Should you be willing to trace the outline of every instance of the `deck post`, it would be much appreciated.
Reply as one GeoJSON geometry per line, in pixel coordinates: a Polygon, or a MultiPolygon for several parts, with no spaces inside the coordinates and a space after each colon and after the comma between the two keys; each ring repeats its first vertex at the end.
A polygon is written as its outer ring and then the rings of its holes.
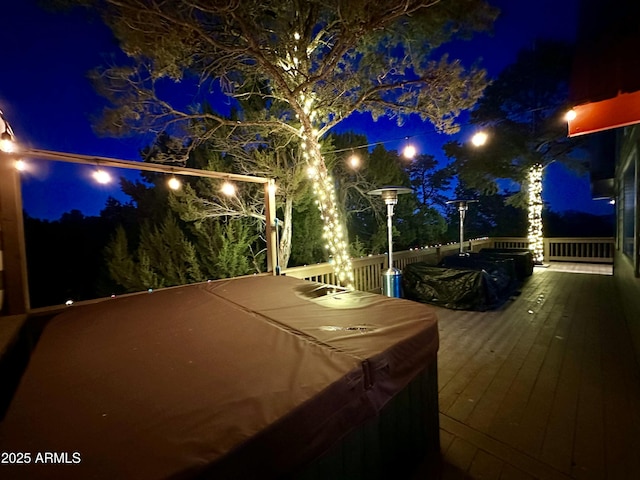
{"type": "Polygon", "coordinates": [[[0,289],[3,293],[0,303],[0,310],[3,315],[17,315],[26,313],[29,308],[29,297],[27,275],[22,206],[19,172],[15,167],[15,160],[12,155],[0,150],[0,243],[1,265],[0,272],[2,276],[0,280],[0,289]]]}
{"type": "Polygon", "coordinates": [[[265,233],[267,256],[267,271],[271,272],[275,275],[279,275],[281,266],[279,265],[278,248],[276,232],[277,227],[276,218],[275,184],[273,179],[264,184],[265,210],[265,233]]]}

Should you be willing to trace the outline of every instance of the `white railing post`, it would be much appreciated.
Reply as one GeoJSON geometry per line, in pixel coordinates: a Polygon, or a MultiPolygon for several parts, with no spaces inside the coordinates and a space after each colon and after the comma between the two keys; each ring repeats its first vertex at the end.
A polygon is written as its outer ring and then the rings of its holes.
{"type": "Polygon", "coordinates": [[[543,241],[543,261],[545,260],[550,261],[550,243],[548,238],[544,238],[543,241]]]}

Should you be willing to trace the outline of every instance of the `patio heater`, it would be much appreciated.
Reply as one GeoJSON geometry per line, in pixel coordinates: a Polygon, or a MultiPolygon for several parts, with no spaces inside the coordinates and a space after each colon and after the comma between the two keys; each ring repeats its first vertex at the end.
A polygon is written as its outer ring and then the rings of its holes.
{"type": "Polygon", "coordinates": [[[464,222],[469,203],[479,202],[477,200],[456,199],[456,200],[447,201],[446,204],[456,204],[458,209],[460,218],[459,237],[459,242],[460,248],[459,255],[464,255],[464,250],[463,246],[464,238],[464,222]]]}
{"type": "Polygon", "coordinates": [[[397,186],[387,186],[367,192],[370,195],[381,196],[387,207],[388,252],[388,269],[382,275],[382,293],[387,296],[401,298],[401,271],[393,267],[392,223],[392,218],[394,214],[394,207],[397,203],[399,194],[409,193],[413,190],[409,188],[397,186]]]}

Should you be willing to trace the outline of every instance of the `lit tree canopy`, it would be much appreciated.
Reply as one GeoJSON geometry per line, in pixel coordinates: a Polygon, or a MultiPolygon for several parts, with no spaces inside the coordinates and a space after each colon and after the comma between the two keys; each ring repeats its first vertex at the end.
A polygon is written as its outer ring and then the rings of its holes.
{"type": "Polygon", "coordinates": [[[412,113],[433,123],[439,131],[455,132],[457,115],[473,106],[485,86],[485,72],[477,68],[467,69],[459,62],[437,53],[436,49],[449,40],[468,37],[475,31],[489,29],[497,12],[481,0],[258,0],[145,0],[61,0],[68,4],[81,4],[97,8],[118,39],[130,62],[95,72],[96,85],[112,105],[105,110],[101,128],[115,134],[168,132],[173,137],[185,139],[185,145],[196,146],[202,141],[218,142],[220,150],[239,157],[265,143],[272,134],[286,136],[302,150],[300,158],[306,163],[325,228],[323,233],[340,283],[348,284],[351,271],[343,222],[337,204],[332,181],[318,143],[334,126],[355,112],[370,112],[374,118],[389,116],[401,123],[412,113]],[[237,108],[241,115],[230,115],[222,110],[226,100],[229,110],[237,108]],[[208,103],[217,107],[211,111],[200,107],[208,103]]]}
{"type": "Polygon", "coordinates": [[[240,125],[282,130],[300,136],[299,126],[318,128],[320,136],[355,111],[396,117],[400,122],[410,114],[416,114],[445,130],[452,130],[457,115],[474,104],[484,86],[484,72],[474,69],[466,71],[459,62],[432,58],[435,49],[452,38],[469,37],[473,31],[489,28],[497,12],[479,0],[407,0],[249,1],[171,0],[63,0],[67,3],[89,5],[98,8],[120,42],[121,48],[133,60],[127,65],[110,67],[99,72],[102,91],[113,104],[104,117],[103,126],[119,134],[134,130],[162,132],[170,125],[187,126],[195,116],[203,116],[211,122],[206,132],[199,132],[198,139],[213,135],[219,126],[237,127],[238,121],[197,108],[215,92],[221,92],[242,103],[254,98],[269,102],[267,110],[241,120],[240,125]],[[176,97],[168,87],[179,82],[182,94],[176,97]]]}

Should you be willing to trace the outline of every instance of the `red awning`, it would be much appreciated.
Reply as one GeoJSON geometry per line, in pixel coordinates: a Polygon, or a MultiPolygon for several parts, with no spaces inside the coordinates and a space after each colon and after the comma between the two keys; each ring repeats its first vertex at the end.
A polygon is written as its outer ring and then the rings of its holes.
{"type": "Polygon", "coordinates": [[[615,0],[606,3],[599,0],[581,0],[580,5],[580,17],[578,41],[573,67],[570,89],[570,100],[577,115],[575,119],[569,122],[569,136],[587,134],[629,125],[640,122],[640,36],[637,25],[640,14],[640,2],[636,0],[615,0]]]}
{"type": "Polygon", "coordinates": [[[576,118],[568,122],[569,130],[569,137],[593,133],[613,128],[622,127],[637,123],[640,123],[640,90],[632,93],[621,93],[614,97],[607,99],[575,106],[573,109],[576,113],[576,118]]]}

